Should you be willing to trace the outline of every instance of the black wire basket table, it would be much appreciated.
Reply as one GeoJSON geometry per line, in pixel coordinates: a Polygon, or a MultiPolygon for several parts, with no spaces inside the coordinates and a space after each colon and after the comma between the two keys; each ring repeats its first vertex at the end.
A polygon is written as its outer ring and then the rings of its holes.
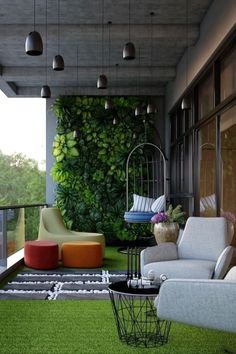
{"type": "Polygon", "coordinates": [[[157,317],[156,310],[154,304],[154,300],[159,292],[159,287],[129,287],[126,281],[119,281],[108,286],[111,301],[119,338],[123,342],[129,345],[143,347],[152,347],[165,344],[167,342],[170,328],[170,322],[162,320],[157,317]]]}

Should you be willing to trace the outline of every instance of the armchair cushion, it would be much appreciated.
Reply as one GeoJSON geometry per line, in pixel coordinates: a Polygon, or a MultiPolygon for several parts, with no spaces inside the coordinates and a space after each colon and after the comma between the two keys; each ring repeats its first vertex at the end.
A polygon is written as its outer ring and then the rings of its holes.
{"type": "Polygon", "coordinates": [[[156,246],[151,247],[147,247],[146,249],[141,252],[141,256],[143,259],[143,264],[156,262],[163,261],[178,259],[178,256],[176,244],[171,242],[166,242],[168,243],[162,243],[156,246]]]}
{"type": "Polygon", "coordinates": [[[168,279],[173,278],[183,278],[210,279],[214,270],[215,262],[202,260],[196,260],[178,259],[176,260],[166,261],[149,263],[144,266],[142,272],[144,276],[147,276],[149,271],[151,270],[155,273],[155,278],[159,278],[161,274],[165,274],[168,279]]]}
{"type": "Polygon", "coordinates": [[[203,279],[199,280],[189,279],[171,279],[166,281],[162,284],[158,298],[155,302],[157,309],[157,316],[167,320],[181,322],[187,324],[208,328],[217,329],[236,333],[236,306],[234,306],[236,295],[236,282],[225,280],[209,280],[203,279]]]}
{"type": "Polygon", "coordinates": [[[221,253],[224,249],[229,243],[228,236],[227,222],[225,218],[221,217],[212,217],[208,218],[204,217],[189,217],[188,219],[178,248],[179,258],[190,259],[202,259],[214,261],[216,262],[221,253]]]}

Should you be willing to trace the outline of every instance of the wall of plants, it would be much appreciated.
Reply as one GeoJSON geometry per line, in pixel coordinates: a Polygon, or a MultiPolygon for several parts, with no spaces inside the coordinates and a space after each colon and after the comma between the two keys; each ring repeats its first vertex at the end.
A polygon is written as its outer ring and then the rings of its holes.
{"type": "Polygon", "coordinates": [[[57,120],[57,132],[53,144],[53,154],[55,158],[55,162],[51,172],[53,179],[57,184],[56,198],[55,203],[60,209],[67,227],[74,230],[100,232],[104,233],[107,243],[113,243],[117,240],[133,240],[141,233],[145,231],[149,225],[136,227],[127,227],[123,218],[125,210],[125,167],[128,154],[137,144],[145,141],[145,134],[144,123],[146,127],[146,141],[152,141],[155,132],[153,118],[145,115],[141,117],[134,117],[135,106],[140,105],[145,109],[147,102],[147,98],[127,97],[113,97],[114,107],[112,111],[104,109],[105,98],[97,97],[86,97],[64,96],[56,99],[52,107],[57,120]],[[113,121],[115,115],[119,123],[114,126],[113,121]],[[73,136],[75,130],[78,137],[73,136]]]}

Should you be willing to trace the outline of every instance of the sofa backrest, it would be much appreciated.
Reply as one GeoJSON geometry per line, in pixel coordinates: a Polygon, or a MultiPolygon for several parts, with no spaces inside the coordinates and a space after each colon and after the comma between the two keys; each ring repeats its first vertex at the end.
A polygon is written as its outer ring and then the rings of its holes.
{"type": "Polygon", "coordinates": [[[223,217],[189,217],[186,224],[183,234],[180,241],[178,245],[178,252],[179,258],[188,259],[196,259],[216,261],[223,250],[230,244],[232,236],[228,233],[227,220],[223,217]]]}

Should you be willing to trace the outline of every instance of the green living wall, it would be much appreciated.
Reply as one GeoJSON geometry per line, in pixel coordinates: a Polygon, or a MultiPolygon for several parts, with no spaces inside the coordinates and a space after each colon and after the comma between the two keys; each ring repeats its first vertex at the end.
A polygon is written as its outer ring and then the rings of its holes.
{"type": "MultiPolygon", "coordinates": [[[[134,226],[130,228],[125,225],[123,217],[125,209],[125,170],[126,160],[130,151],[139,143],[145,142],[145,134],[147,141],[152,141],[154,132],[153,119],[145,115],[141,117],[134,117],[135,106],[140,105],[146,108],[147,98],[142,98],[133,97],[129,98],[119,97],[113,98],[115,110],[109,111],[104,109],[105,98],[95,97],[74,97],[64,96],[55,100],[53,107],[54,114],[57,118],[57,133],[53,145],[53,154],[56,160],[51,172],[54,180],[57,184],[56,199],[55,203],[61,210],[64,220],[69,228],[75,230],[100,232],[104,233],[107,242],[111,243],[118,239],[123,240],[136,239],[137,231],[134,226]],[[113,121],[114,114],[118,119],[118,124],[114,126],[113,121]],[[74,130],[78,135],[74,138],[74,130]]],[[[142,233],[142,226],[137,229],[142,233]]]]}

